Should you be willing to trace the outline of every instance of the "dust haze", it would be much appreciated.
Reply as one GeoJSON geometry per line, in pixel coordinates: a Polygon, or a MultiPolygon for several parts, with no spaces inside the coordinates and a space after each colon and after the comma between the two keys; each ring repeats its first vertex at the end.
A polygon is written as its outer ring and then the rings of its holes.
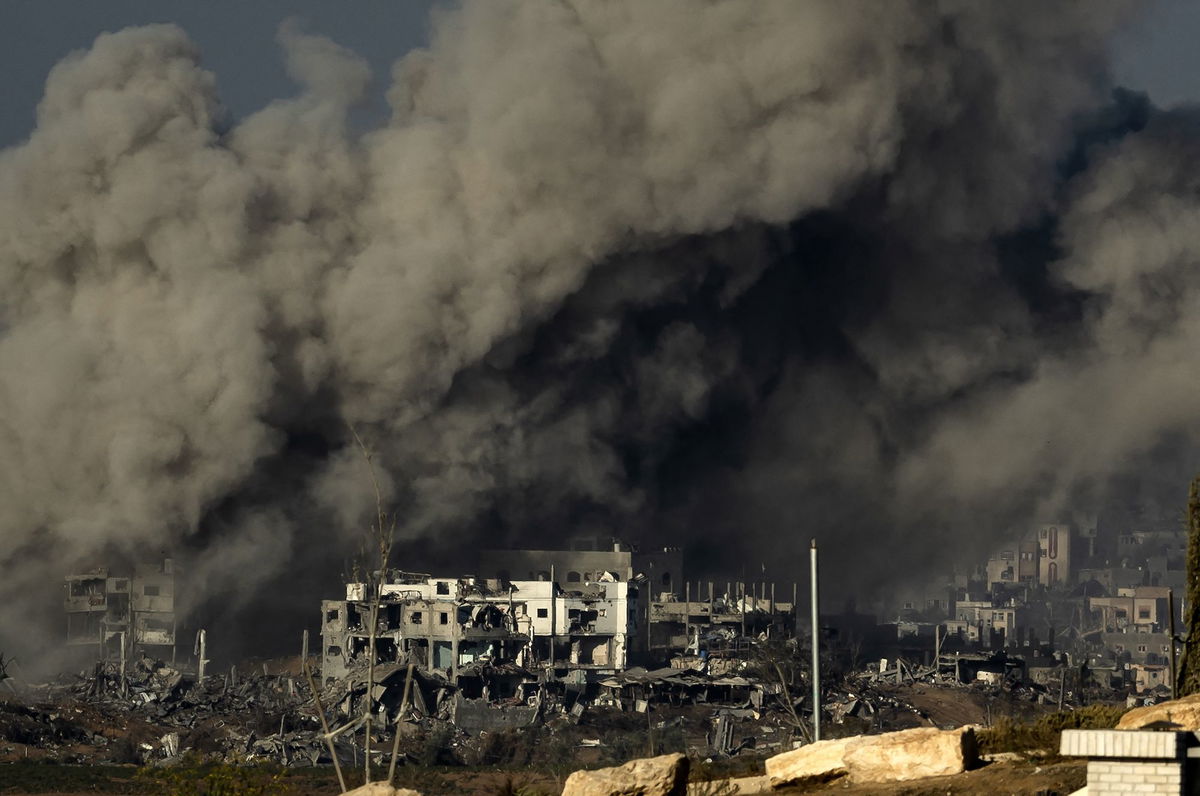
{"type": "Polygon", "coordinates": [[[0,644],[33,655],[53,634],[63,572],[107,559],[175,554],[189,571],[197,605],[218,596],[223,609],[305,619],[357,550],[374,498],[351,424],[374,449],[387,501],[402,521],[401,566],[454,565],[476,544],[548,545],[580,530],[692,547],[696,573],[742,561],[788,580],[809,537],[820,537],[848,586],[881,588],[981,551],[1010,528],[1126,500],[1130,482],[1184,486],[1196,464],[1200,294],[1193,277],[1200,248],[1199,121],[1191,110],[1163,112],[1114,85],[1107,69],[1110,36],[1139,12],[1135,2],[626,2],[467,2],[435,13],[430,46],[399,58],[390,75],[372,75],[363,58],[289,20],[280,25],[279,48],[298,91],[236,121],[222,110],[219,85],[243,76],[210,74],[184,30],[163,24],[108,33],[53,68],[29,139],[0,153],[0,644]],[[347,121],[375,82],[385,84],[390,121],[365,132],[347,121]],[[300,581],[319,584],[281,596],[275,586],[300,581]]]}

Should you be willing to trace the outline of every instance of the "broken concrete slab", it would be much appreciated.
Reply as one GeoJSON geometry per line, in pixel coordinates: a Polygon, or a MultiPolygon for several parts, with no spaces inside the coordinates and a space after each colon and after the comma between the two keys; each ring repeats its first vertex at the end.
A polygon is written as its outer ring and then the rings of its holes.
{"type": "Polygon", "coordinates": [[[1166,729],[1185,731],[1200,731],[1200,694],[1193,694],[1179,699],[1166,701],[1153,705],[1133,709],[1123,715],[1117,724],[1116,729],[1123,730],[1141,729],[1152,725],[1166,729]]]}
{"type": "Polygon", "coordinates": [[[400,788],[396,788],[385,782],[372,782],[346,792],[343,796],[422,796],[419,792],[410,789],[400,788]]]}
{"type": "Polygon", "coordinates": [[[583,770],[572,773],[567,780],[561,796],[686,796],[689,760],[682,754],[670,754],[652,758],[638,759],[617,767],[593,770],[583,770]]]}
{"type": "Polygon", "coordinates": [[[978,754],[973,727],[945,731],[934,728],[920,728],[869,736],[857,736],[816,742],[768,759],[766,763],[767,775],[774,787],[808,783],[847,775],[854,782],[889,782],[960,773],[977,764],[978,754]]]}
{"type": "Polygon", "coordinates": [[[845,763],[851,780],[858,782],[889,782],[958,774],[975,765],[979,758],[973,727],[963,727],[953,730],[940,730],[936,728],[919,728],[873,736],[864,736],[847,748],[845,763]]]}
{"type": "Polygon", "coordinates": [[[774,787],[820,781],[845,775],[847,771],[844,759],[849,745],[859,739],[858,735],[845,738],[817,741],[767,759],[765,763],[767,777],[774,787]]]}

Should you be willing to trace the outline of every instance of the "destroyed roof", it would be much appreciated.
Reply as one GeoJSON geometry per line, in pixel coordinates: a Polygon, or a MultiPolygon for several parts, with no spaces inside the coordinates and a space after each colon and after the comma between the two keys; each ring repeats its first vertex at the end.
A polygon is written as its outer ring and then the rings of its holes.
{"type": "Polygon", "coordinates": [[[536,674],[512,662],[494,663],[490,661],[476,661],[459,667],[458,676],[481,676],[485,674],[496,675],[525,677],[536,681],[536,674]]]}
{"type": "Polygon", "coordinates": [[[638,682],[643,683],[669,679],[678,676],[682,671],[671,667],[667,667],[649,671],[642,667],[633,667],[625,671],[623,675],[623,679],[628,682],[638,682]]]}

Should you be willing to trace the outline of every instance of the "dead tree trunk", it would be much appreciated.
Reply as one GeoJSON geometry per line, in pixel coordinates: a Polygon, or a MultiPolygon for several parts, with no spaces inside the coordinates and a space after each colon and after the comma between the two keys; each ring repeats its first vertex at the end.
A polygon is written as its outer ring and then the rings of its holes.
{"type": "Polygon", "coordinates": [[[1193,643],[1193,633],[1200,631],[1200,475],[1191,482],[1187,514],[1188,530],[1186,603],[1184,650],[1179,672],[1178,696],[1183,696],[1200,692],[1200,644],[1193,643]]]}
{"type": "MultiPolygon", "coordinates": [[[[349,427],[365,459],[376,499],[376,522],[369,527],[368,540],[374,545],[377,556],[377,566],[373,569],[374,574],[367,577],[367,585],[371,592],[371,604],[368,655],[368,670],[363,721],[364,729],[364,777],[367,784],[371,783],[371,741],[378,623],[382,599],[382,591],[395,539],[396,519],[394,514],[389,515],[384,509],[382,494],[374,466],[372,454],[354,428],[349,427]]],[[[372,572],[372,568],[368,564],[367,571],[372,572]]]]}

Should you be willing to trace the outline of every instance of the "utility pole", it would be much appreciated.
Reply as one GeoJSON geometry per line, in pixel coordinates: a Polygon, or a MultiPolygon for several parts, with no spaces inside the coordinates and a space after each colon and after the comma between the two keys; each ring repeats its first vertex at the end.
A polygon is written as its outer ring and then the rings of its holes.
{"type": "Polygon", "coordinates": [[[555,651],[556,595],[555,566],[551,563],[550,570],[550,604],[549,608],[550,628],[550,645],[549,655],[550,669],[552,676],[555,666],[555,651]]]}
{"type": "Polygon", "coordinates": [[[776,603],[775,598],[775,584],[773,580],[770,585],[770,599],[768,633],[769,638],[772,635],[770,630],[774,628],[775,620],[776,603]]]}
{"type": "Polygon", "coordinates": [[[792,637],[798,639],[800,634],[800,616],[798,604],[798,585],[796,581],[793,582],[792,605],[792,610],[793,628],[792,637]]]}
{"type": "Polygon", "coordinates": [[[820,633],[819,620],[818,581],[818,554],[816,538],[811,540],[810,557],[811,597],[812,641],[812,666],[813,738],[814,742],[821,740],[820,729],[821,694],[820,681],[819,637],[820,633]]]}
{"type": "Polygon", "coordinates": [[[715,617],[713,612],[714,606],[714,597],[713,593],[714,587],[714,583],[710,580],[708,583],[708,626],[710,631],[715,628],[715,617]]]}
{"type": "Polygon", "coordinates": [[[1169,636],[1171,685],[1172,700],[1178,698],[1178,672],[1176,652],[1176,631],[1174,598],[1172,589],[1168,589],[1169,636]]]}
{"type": "Polygon", "coordinates": [[[690,613],[691,607],[691,586],[690,581],[685,581],[685,588],[685,649],[690,646],[691,634],[691,617],[690,613]]]}
{"type": "Polygon", "coordinates": [[[941,635],[940,624],[935,624],[934,664],[935,680],[936,682],[939,678],[940,672],[940,659],[941,635]]]}
{"type": "Polygon", "coordinates": [[[121,694],[123,697],[127,696],[128,690],[128,682],[126,678],[127,656],[126,646],[127,638],[127,631],[123,630],[120,633],[120,680],[121,694]]]}
{"type": "Polygon", "coordinates": [[[740,610],[741,616],[741,637],[739,644],[743,643],[746,633],[746,596],[745,583],[743,580],[739,585],[740,610]]]}

